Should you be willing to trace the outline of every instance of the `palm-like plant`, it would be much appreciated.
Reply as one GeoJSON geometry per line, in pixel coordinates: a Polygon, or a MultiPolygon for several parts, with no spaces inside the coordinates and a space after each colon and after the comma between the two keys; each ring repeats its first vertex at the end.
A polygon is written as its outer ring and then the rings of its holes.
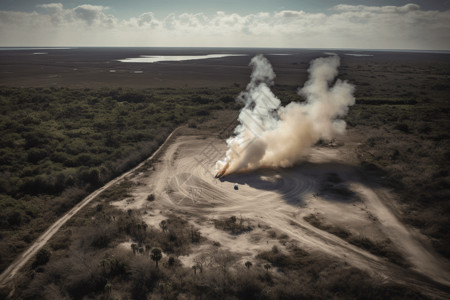
{"type": "Polygon", "coordinates": [[[133,252],[133,254],[136,254],[136,252],[138,248],[137,244],[133,243],[131,244],[131,248],[133,252]]]}
{"type": "Polygon", "coordinates": [[[160,259],[161,261],[162,255],[162,250],[158,247],[153,247],[150,252],[150,258],[154,261],[155,261],[156,268],[158,268],[158,263],[160,259]]]}
{"type": "Polygon", "coordinates": [[[164,232],[166,232],[168,228],[168,222],[166,220],[162,220],[159,225],[160,227],[163,231],[164,232]]]}
{"type": "Polygon", "coordinates": [[[252,265],[253,264],[249,261],[247,261],[246,260],[245,265],[247,268],[247,269],[251,269],[250,268],[252,265]]]}

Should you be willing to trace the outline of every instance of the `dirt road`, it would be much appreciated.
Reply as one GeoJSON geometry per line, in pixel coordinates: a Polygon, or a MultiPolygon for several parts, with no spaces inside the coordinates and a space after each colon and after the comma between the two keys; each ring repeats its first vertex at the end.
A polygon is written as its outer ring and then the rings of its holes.
{"type": "Polygon", "coordinates": [[[146,160],[133,169],[125,173],[106,184],[89,195],[80,202],[48,228],[35,242],[12,263],[0,276],[0,287],[9,284],[20,270],[29,260],[33,258],[36,254],[53,236],[64,224],[100,194],[113,185],[121,181],[129,176],[138,169],[142,167],[147,161],[152,159],[162,151],[172,137],[179,129],[178,127],[169,135],[161,146],[146,160]]]}
{"type": "MultiPolygon", "coordinates": [[[[371,276],[386,282],[396,282],[410,286],[438,299],[447,299],[450,285],[450,271],[449,262],[439,256],[428,247],[426,238],[400,222],[388,203],[394,199],[391,192],[361,176],[361,170],[344,160],[346,148],[314,148],[305,162],[293,168],[260,170],[252,173],[228,176],[220,180],[215,178],[214,163],[225,153],[225,142],[213,137],[183,135],[176,138],[166,149],[158,161],[153,164],[154,170],[142,170],[137,176],[134,171],[142,165],[112,181],[86,198],[54,224],[0,276],[0,285],[4,285],[11,281],[20,269],[57,231],[63,224],[104,190],[128,176],[139,184],[134,187],[130,197],[114,203],[118,208],[151,211],[142,215],[147,224],[156,226],[170,214],[177,214],[197,227],[210,244],[200,244],[191,256],[179,257],[183,264],[189,267],[202,254],[212,250],[211,241],[221,243],[221,248],[233,252],[241,261],[252,260],[258,252],[270,250],[274,245],[280,246],[281,237],[311,253],[317,253],[340,260],[365,271],[371,276]],[[394,264],[384,257],[377,256],[307,222],[304,218],[312,215],[318,216],[328,224],[345,228],[353,235],[366,237],[375,242],[390,240],[394,247],[407,262],[408,266],[394,264]],[[236,216],[252,226],[254,230],[238,235],[231,235],[215,227],[214,220],[236,216]],[[151,192],[157,197],[151,204],[146,199],[151,192]],[[233,189],[237,182],[238,190],[233,189]]],[[[154,157],[175,133],[171,133],[163,146],[149,159],[154,157]]]]}
{"type": "MultiPolygon", "coordinates": [[[[150,209],[145,199],[150,192],[156,194],[156,200],[151,205],[152,213],[144,217],[148,224],[155,225],[168,214],[177,214],[194,224],[208,240],[217,242],[240,257],[242,261],[253,258],[258,252],[269,250],[274,245],[280,245],[278,239],[267,236],[268,231],[276,232],[277,236],[286,235],[303,249],[312,252],[320,252],[333,257],[365,271],[372,276],[380,279],[410,285],[437,298],[445,298],[449,295],[435,286],[450,286],[450,263],[435,253],[426,245],[426,238],[401,223],[385,203],[393,200],[389,191],[363,179],[357,167],[340,160],[341,154],[349,149],[335,148],[315,148],[306,162],[293,168],[274,170],[262,170],[252,173],[228,176],[221,180],[214,178],[214,163],[225,151],[225,143],[219,139],[191,136],[180,136],[169,147],[150,176],[143,176],[133,179],[140,182],[132,194],[132,198],[117,202],[116,206],[126,209],[150,209]],[[411,267],[403,267],[349,243],[335,235],[319,229],[306,222],[304,217],[313,214],[319,214],[327,223],[343,227],[353,234],[370,238],[373,242],[389,240],[411,267]],[[234,216],[245,219],[256,227],[250,232],[235,236],[215,228],[213,220],[234,216]],[[330,177],[338,179],[332,188],[324,189],[330,177]],[[342,197],[339,193],[344,187],[351,197],[342,197]],[[233,189],[237,182],[239,190],[233,189]]],[[[194,255],[180,258],[187,267],[196,259],[194,255]]],[[[209,251],[208,246],[202,245],[193,252],[198,256],[204,251],[209,251]]]]}

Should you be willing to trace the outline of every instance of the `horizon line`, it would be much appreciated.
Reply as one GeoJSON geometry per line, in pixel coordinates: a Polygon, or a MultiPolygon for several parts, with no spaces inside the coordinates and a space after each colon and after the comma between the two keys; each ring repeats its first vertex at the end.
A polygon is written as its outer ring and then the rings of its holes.
{"type": "Polygon", "coordinates": [[[0,44],[0,49],[4,49],[9,48],[18,50],[22,49],[26,50],[27,49],[58,49],[62,50],[67,49],[92,48],[170,48],[177,49],[175,48],[183,49],[228,49],[275,49],[298,50],[321,50],[352,51],[392,51],[396,52],[398,51],[421,52],[439,52],[450,53],[450,49],[419,49],[397,48],[390,49],[388,48],[380,48],[376,49],[364,48],[330,48],[320,47],[316,48],[304,47],[260,47],[238,46],[1,46],[0,44]]]}

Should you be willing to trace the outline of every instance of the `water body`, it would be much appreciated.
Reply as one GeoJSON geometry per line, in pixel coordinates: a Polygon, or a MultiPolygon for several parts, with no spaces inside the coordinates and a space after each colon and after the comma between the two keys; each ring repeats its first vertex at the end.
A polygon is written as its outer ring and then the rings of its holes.
{"type": "Polygon", "coordinates": [[[405,51],[381,51],[358,49],[294,49],[272,48],[219,48],[197,47],[189,48],[155,47],[37,47],[0,47],[0,84],[7,86],[32,86],[49,87],[60,86],[74,88],[122,87],[127,88],[162,88],[244,86],[248,81],[251,69],[248,65],[252,57],[258,54],[266,55],[277,70],[276,84],[290,86],[297,86],[301,84],[299,76],[308,67],[311,60],[320,56],[339,55],[343,59],[363,61],[368,60],[381,63],[393,60],[400,61],[406,65],[420,61],[437,61],[445,63],[450,62],[450,53],[444,54],[405,51]],[[347,56],[343,54],[357,54],[374,55],[370,57],[347,56]]]}
{"type": "Polygon", "coordinates": [[[370,57],[375,55],[369,54],[343,54],[347,56],[363,57],[370,57]]]}
{"type": "Polygon", "coordinates": [[[31,50],[65,50],[72,49],[74,48],[62,47],[0,47],[0,51],[12,51],[31,50]]]}
{"type": "Polygon", "coordinates": [[[128,63],[151,63],[160,62],[179,61],[196,60],[216,58],[220,58],[232,56],[247,56],[244,54],[210,54],[206,55],[190,55],[180,56],[176,55],[160,56],[152,56],[142,55],[139,57],[122,59],[117,61],[128,63]]]}

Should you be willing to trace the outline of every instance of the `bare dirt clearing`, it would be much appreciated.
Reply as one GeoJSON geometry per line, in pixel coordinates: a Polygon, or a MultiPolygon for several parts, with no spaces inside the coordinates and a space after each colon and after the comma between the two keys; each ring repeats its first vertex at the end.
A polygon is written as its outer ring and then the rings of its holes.
{"type": "Polygon", "coordinates": [[[119,208],[140,210],[146,222],[154,226],[171,214],[179,215],[198,228],[207,241],[197,247],[192,255],[179,258],[188,268],[198,256],[213,250],[217,245],[237,255],[242,262],[255,257],[258,252],[270,250],[274,245],[295,245],[311,253],[323,253],[343,261],[381,279],[415,286],[426,293],[439,295],[434,286],[426,277],[442,286],[450,286],[449,263],[438,256],[428,247],[426,238],[401,223],[388,203],[394,201],[394,195],[387,190],[373,183],[369,183],[360,169],[340,159],[348,159],[352,142],[347,140],[341,147],[320,147],[313,149],[306,162],[289,169],[261,170],[252,173],[232,175],[219,180],[214,177],[214,163],[225,151],[226,144],[217,138],[198,136],[180,136],[168,148],[158,162],[153,165],[154,169],[136,175],[133,179],[137,184],[132,193],[132,197],[115,203],[119,208]],[[381,256],[376,255],[335,234],[312,225],[307,220],[312,214],[333,228],[344,228],[347,234],[376,243],[389,240],[390,248],[406,260],[405,264],[396,264],[381,256]],[[248,230],[233,234],[216,227],[214,222],[236,216],[236,222],[243,222],[248,230]],[[155,202],[146,201],[149,194],[155,194],[155,202]],[[238,190],[233,189],[237,182],[238,190]]]}

